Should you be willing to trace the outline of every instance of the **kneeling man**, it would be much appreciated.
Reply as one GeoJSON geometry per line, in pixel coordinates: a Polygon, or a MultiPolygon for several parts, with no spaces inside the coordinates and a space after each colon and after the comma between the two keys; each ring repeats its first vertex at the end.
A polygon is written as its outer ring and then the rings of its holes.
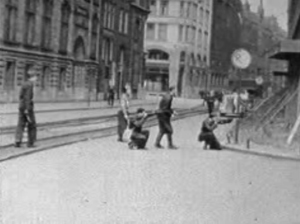
{"type": "Polygon", "coordinates": [[[149,130],[143,130],[142,127],[143,125],[146,121],[149,116],[142,107],[137,110],[137,114],[130,122],[130,128],[132,128],[133,129],[129,144],[129,148],[131,149],[135,148],[140,149],[144,149],[149,137],[149,130]]]}

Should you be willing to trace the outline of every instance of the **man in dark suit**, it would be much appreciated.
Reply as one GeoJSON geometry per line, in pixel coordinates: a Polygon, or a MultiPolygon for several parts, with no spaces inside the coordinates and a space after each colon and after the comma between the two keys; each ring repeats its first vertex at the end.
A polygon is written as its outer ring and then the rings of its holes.
{"type": "Polygon", "coordinates": [[[34,105],[33,101],[34,93],[33,91],[34,85],[37,79],[37,75],[36,74],[33,70],[29,70],[27,74],[28,80],[24,82],[21,88],[19,96],[19,108],[18,123],[16,132],[15,143],[15,147],[21,147],[22,139],[25,126],[27,125],[28,137],[27,147],[34,147],[34,143],[36,140],[36,125],[34,109],[34,105]]]}
{"type": "Polygon", "coordinates": [[[177,149],[177,147],[173,145],[172,137],[173,131],[173,129],[171,123],[171,118],[174,113],[173,109],[172,108],[172,101],[175,94],[175,89],[174,87],[170,87],[168,92],[162,96],[162,97],[159,102],[158,107],[157,114],[159,130],[155,145],[156,148],[163,148],[160,143],[160,142],[162,138],[166,133],[167,136],[169,149],[177,149]]]}

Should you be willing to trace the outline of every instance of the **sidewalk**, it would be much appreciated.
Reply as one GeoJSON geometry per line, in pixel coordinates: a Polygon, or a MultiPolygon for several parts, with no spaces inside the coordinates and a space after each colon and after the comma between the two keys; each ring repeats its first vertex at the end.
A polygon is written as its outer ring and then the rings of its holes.
{"type": "MultiPolygon", "coordinates": [[[[219,126],[219,127],[216,132],[221,143],[224,146],[225,150],[233,151],[243,153],[256,155],[268,157],[278,159],[288,159],[300,161],[300,149],[296,149],[292,150],[289,151],[285,149],[281,149],[265,145],[260,145],[250,141],[250,146],[251,147],[247,148],[247,143],[245,142],[240,142],[239,144],[229,143],[231,144],[228,143],[226,135],[234,130],[235,125],[235,121],[233,123],[226,125],[219,126]]],[[[231,142],[235,141],[234,140],[233,136],[231,136],[231,142]]],[[[242,135],[239,139],[243,139],[242,135]]]]}

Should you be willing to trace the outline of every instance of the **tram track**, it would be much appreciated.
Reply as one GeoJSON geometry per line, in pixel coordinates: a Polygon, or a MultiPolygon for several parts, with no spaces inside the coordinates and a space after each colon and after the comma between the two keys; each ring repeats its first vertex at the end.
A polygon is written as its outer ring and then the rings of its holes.
{"type": "MultiPolygon", "coordinates": [[[[24,147],[20,148],[14,148],[13,144],[9,144],[0,146],[0,162],[15,158],[26,155],[41,151],[47,150],[67,145],[76,144],[74,143],[95,139],[103,138],[112,136],[116,135],[117,125],[113,122],[106,127],[104,127],[87,130],[75,132],[72,133],[68,132],[59,135],[53,136],[44,137],[37,140],[36,144],[37,146],[33,148],[28,148],[24,147]]],[[[198,107],[199,108],[195,108],[178,110],[178,115],[171,120],[175,121],[207,113],[207,111],[203,109],[198,107]]],[[[146,122],[145,127],[149,128],[157,125],[157,120],[154,116],[146,122]]]]}
{"type": "MultiPolygon", "coordinates": [[[[65,112],[85,111],[102,110],[107,110],[116,109],[120,108],[119,104],[118,106],[114,106],[110,107],[109,106],[101,107],[102,106],[96,107],[87,107],[69,108],[51,109],[40,110],[36,110],[35,113],[36,114],[48,113],[65,112]]],[[[132,104],[133,107],[143,106],[156,105],[157,103],[152,102],[147,104],[143,103],[132,104]]],[[[3,115],[16,115],[19,113],[16,111],[12,112],[0,112],[0,116],[3,115]]]]}
{"type": "MultiPolygon", "coordinates": [[[[67,119],[56,121],[37,123],[37,128],[40,130],[38,131],[51,128],[64,127],[69,126],[67,127],[75,126],[92,123],[102,123],[110,120],[116,118],[116,115],[117,111],[113,114],[97,116],[92,116],[77,118],[67,119]]],[[[16,126],[8,126],[0,128],[0,135],[12,134],[15,132],[16,126]]],[[[136,104],[131,107],[136,108],[142,105],[143,104],[136,104]]],[[[154,104],[150,103],[152,104],[145,104],[142,106],[147,107],[151,106],[154,104]]],[[[59,112],[54,110],[53,110],[52,112],[59,112]]],[[[76,111],[82,111],[80,110],[73,110],[76,111]]],[[[99,108],[96,109],[99,110],[99,108]]]]}

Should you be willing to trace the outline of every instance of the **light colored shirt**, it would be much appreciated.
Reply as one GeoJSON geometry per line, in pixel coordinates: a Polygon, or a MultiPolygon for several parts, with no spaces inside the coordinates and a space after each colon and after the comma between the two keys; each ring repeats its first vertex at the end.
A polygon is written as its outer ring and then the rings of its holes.
{"type": "Polygon", "coordinates": [[[121,97],[120,103],[121,107],[122,111],[123,109],[124,114],[127,114],[129,109],[129,102],[128,97],[126,93],[123,93],[121,97]]]}

